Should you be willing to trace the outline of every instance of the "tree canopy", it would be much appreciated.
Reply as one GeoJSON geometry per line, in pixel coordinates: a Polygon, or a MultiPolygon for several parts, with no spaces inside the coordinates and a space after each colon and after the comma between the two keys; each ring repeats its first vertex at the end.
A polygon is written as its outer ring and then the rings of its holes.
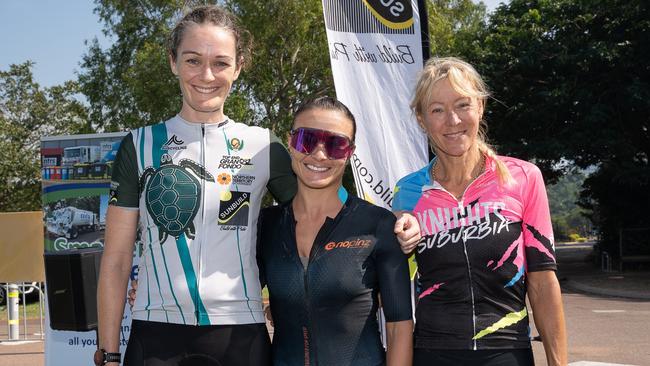
{"type": "Polygon", "coordinates": [[[478,68],[485,75],[496,99],[487,109],[487,119],[490,126],[490,135],[505,153],[536,162],[543,170],[548,181],[553,182],[573,165],[583,168],[594,168],[595,173],[586,180],[581,203],[598,214],[593,217],[605,240],[611,242],[620,227],[650,226],[650,215],[643,208],[650,200],[648,185],[649,171],[650,135],[648,131],[650,100],[650,21],[647,2],[639,0],[580,0],[513,0],[509,4],[500,6],[490,18],[489,25],[482,36],[483,48],[478,68]]]}
{"type": "Polygon", "coordinates": [[[92,128],[87,122],[84,106],[74,97],[78,92],[77,84],[71,81],[51,88],[42,88],[34,81],[32,73],[33,63],[29,61],[18,65],[10,65],[9,70],[0,70],[0,140],[4,142],[0,154],[0,212],[40,210],[41,177],[40,160],[40,137],[53,134],[84,133],[92,132],[92,128]]]}

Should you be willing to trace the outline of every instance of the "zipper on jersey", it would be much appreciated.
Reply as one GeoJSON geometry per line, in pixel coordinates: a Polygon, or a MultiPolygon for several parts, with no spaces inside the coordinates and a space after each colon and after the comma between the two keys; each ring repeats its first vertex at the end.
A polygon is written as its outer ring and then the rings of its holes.
{"type": "MultiPolygon", "coordinates": [[[[308,262],[307,267],[303,268],[304,274],[303,278],[304,284],[305,298],[307,317],[307,331],[304,336],[305,340],[305,365],[309,365],[310,358],[310,353],[314,350],[314,355],[316,354],[314,345],[312,343],[312,338],[313,330],[314,326],[311,317],[311,303],[309,295],[308,276],[308,268],[309,264],[308,262]],[[312,332],[309,331],[311,328],[312,332]]],[[[300,258],[297,259],[300,261],[300,258]]],[[[302,262],[300,265],[302,266],[302,262]]]]}
{"type": "MultiPolygon", "coordinates": [[[[463,245],[464,253],[466,261],[466,265],[468,274],[469,285],[471,298],[472,308],[472,320],[473,336],[476,335],[476,319],[475,302],[475,298],[473,289],[474,285],[473,284],[473,280],[471,266],[468,255],[466,241],[465,237],[463,237],[463,245]]],[[[473,339],[473,350],[477,350],[477,341],[473,339]]]]}
{"type": "MultiPolygon", "coordinates": [[[[200,179],[201,187],[201,230],[203,235],[195,235],[195,239],[197,237],[203,238],[206,237],[204,231],[206,227],[205,218],[205,200],[206,194],[205,190],[206,188],[205,179],[200,179]]],[[[198,250],[198,263],[197,284],[196,298],[195,304],[200,303],[200,285],[202,274],[202,240],[198,240],[198,250]]],[[[201,148],[200,157],[203,176],[206,175],[205,152],[206,145],[205,142],[205,125],[201,122],[201,148]]],[[[195,309],[196,314],[197,326],[199,323],[199,308],[195,309]]]]}
{"type": "Polygon", "coordinates": [[[296,249],[296,258],[301,269],[303,269],[303,279],[305,295],[305,304],[307,323],[307,331],[304,337],[306,342],[305,347],[305,365],[311,365],[310,360],[312,352],[314,356],[314,366],[318,365],[318,362],[316,346],[313,342],[314,338],[312,335],[315,334],[315,325],[311,315],[311,304],[309,292],[308,270],[314,256],[316,249],[316,243],[314,242],[310,251],[306,267],[303,266],[298,249],[296,235],[296,221],[292,214],[290,218],[292,225],[292,230],[293,244],[296,249]]]}
{"type": "MultiPolygon", "coordinates": [[[[473,333],[472,338],[476,333],[476,312],[475,297],[473,289],[474,287],[471,266],[467,249],[466,241],[466,237],[464,236],[462,237],[463,243],[463,249],[465,258],[468,277],[471,300],[472,310],[472,325],[473,333]]],[[[464,205],[464,198],[467,192],[471,186],[483,176],[488,172],[484,171],[467,185],[462,194],[459,200],[452,194],[439,184],[441,190],[445,192],[452,197],[454,201],[456,201],[459,213],[462,212],[464,205]]],[[[477,351],[477,340],[472,339],[472,343],[473,341],[472,349],[477,351]]]]}

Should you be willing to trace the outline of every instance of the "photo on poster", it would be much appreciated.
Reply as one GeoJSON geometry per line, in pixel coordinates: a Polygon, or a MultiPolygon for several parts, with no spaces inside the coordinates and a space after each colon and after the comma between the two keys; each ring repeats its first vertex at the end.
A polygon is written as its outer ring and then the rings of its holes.
{"type": "Polygon", "coordinates": [[[107,202],[108,196],[106,194],[87,196],[63,198],[48,202],[43,205],[46,240],[52,240],[54,243],[52,249],[56,251],[68,249],[103,246],[103,240],[105,225],[105,209],[102,210],[102,201],[107,202]]]}

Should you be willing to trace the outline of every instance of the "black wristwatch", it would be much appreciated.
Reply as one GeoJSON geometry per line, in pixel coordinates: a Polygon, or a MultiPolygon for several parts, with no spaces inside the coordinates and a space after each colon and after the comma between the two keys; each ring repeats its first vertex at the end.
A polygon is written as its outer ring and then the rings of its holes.
{"type": "Polygon", "coordinates": [[[115,362],[119,363],[121,360],[121,353],[109,353],[107,352],[103,349],[99,349],[95,352],[94,357],[94,362],[96,366],[102,366],[110,362],[115,362]]]}

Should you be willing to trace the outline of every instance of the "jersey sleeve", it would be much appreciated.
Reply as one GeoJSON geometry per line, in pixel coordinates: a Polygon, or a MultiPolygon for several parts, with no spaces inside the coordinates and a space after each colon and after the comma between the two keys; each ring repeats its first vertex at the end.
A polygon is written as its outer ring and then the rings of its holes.
{"type": "Polygon", "coordinates": [[[412,205],[408,205],[406,199],[403,188],[402,190],[403,184],[403,179],[396,184],[393,191],[394,193],[392,202],[392,206],[391,208],[393,212],[404,211],[410,211],[413,209],[412,205]]]}
{"type": "Polygon", "coordinates": [[[392,322],[408,320],[412,319],[411,293],[410,288],[409,271],[407,257],[401,251],[396,237],[393,231],[394,224],[396,219],[392,214],[385,216],[379,220],[377,230],[377,241],[375,249],[375,256],[379,283],[379,287],[384,313],[388,322],[392,322]]]}
{"type": "Polygon", "coordinates": [[[137,158],[132,135],[130,132],[121,142],[116,158],[114,162],[111,180],[109,204],[121,207],[130,208],[137,208],[139,205],[139,180],[137,162],[137,158]]]}
{"type": "Polygon", "coordinates": [[[524,199],[523,225],[524,245],[526,257],[526,266],[528,272],[547,270],[553,270],[557,269],[554,248],[554,240],[547,195],[541,172],[535,165],[531,170],[528,172],[526,186],[523,193],[524,199]]]}
{"type": "Polygon", "coordinates": [[[256,259],[259,271],[259,279],[261,288],[266,287],[266,278],[265,265],[263,259],[263,240],[264,232],[263,227],[265,220],[266,213],[266,209],[262,209],[258,217],[257,230],[256,256],[256,259]]]}
{"type": "Polygon", "coordinates": [[[425,168],[401,178],[397,183],[393,191],[393,199],[391,208],[393,212],[404,211],[413,211],[419,200],[422,194],[422,187],[426,184],[427,166],[425,168]]]}
{"type": "Polygon", "coordinates": [[[278,202],[283,203],[290,201],[295,195],[297,188],[296,178],[291,166],[291,159],[286,148],[273,132],[270,132],[270,175],[267,187],[273,196],[278,202]]]}

